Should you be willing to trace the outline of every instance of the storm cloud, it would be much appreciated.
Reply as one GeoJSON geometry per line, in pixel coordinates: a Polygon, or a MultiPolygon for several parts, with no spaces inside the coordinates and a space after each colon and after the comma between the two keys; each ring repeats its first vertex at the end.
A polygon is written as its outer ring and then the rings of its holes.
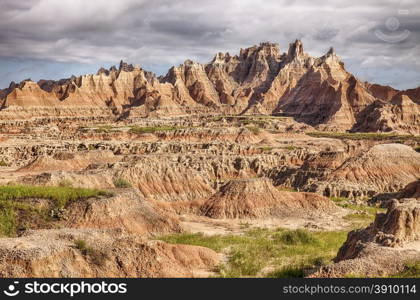
{"type": "Polygon", "coordinates": [[[177,1],[163,0],[146,1],[124,0],[115,1],[101,0],[92,1],[80,0],[1,0],[0,5],[0,87],[6,87],[12,80],[17,81],[30,77],[35,80],[42,78],[58,78],[94,71],[101,66],[108,67],[122,59],[160,74],[165,73],[169,67],[190,59],[204,63],[209,61],[216,52],[238,53],[240,49],[265,41],[278,42],[282,51],[287,51],[288,44],[298,38],[303,41],[305,51],[314,56],[322,55],[332,45],[345,63],[347,69],[363,80],[391,85],[397,88],[418,87],[420,83],[420,10],[417,0],[395,1],[386,0],[320,1],[298,0],[293,1],[265,0],[206,0],[202,1],[184,0],[177,1]]]}

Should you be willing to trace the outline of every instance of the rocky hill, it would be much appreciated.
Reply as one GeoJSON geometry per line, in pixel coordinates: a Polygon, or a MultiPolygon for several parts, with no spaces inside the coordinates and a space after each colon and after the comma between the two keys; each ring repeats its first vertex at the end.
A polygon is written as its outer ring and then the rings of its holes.
{"type": "Polygon", "coordinates": [[[0,120],[5,121],[27,120],[33,118],[37,120],[42,119],[44,123],[54,123],[85,120],[108,121],[125,119],[130,120],[141,117],[172,116],[191,114],[255,114],[291,116],[296,120],[323,130],[384,131],[394,131],[418,134],[420,130],[419,109],[420,99],[419,88],[400,92],[390,87],[362,82],[346,70],[343,63],[332,48],[323,56],[316,58],[305,53],[301,41],[295,40],[284,54],[280,50],[279,45],[267,42],[241,50],[239,54],[219,53],[208,64],[202,64],[188,60],[179,66],[171,68],[165,76],[157,77],[152,73],[121,61],[119,67],[101,68],[95,75],[85,75],[56,81],[50,80],[42,80],[36,83],[28,79],[17,84],[12,82],[9,87],[0,91],[0,120]]]}
{"type": "Polygon", "coordinates": [[[420,218],[419,220],[420,205],[419,198],[403,198],[392,202],[386,213],[382,213],[377,215],[374,222],[366,228],[352,231],[349,233],[346,241],[339,250],[335,260],[335,264],[329,266],[323,267],[310,277],[339,277],[352,275],[353,276],[386,276],[402,270],[406,263],[420,260],[419,244],[420,234],[420,218]]]}

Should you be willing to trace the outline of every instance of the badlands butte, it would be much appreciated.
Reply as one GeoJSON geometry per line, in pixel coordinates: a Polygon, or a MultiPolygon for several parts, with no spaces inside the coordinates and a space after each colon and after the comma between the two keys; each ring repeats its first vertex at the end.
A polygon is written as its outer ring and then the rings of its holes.
{"type": "Polygon", "coordinates": [[[122,62],[118,67],[102,68],[95,74],[64,79],[14,82],[0,92],[0,277],[360,277],[383,276],[411,277],[420,275],[420,88],[404,90],[361,81],[346,70],[344,64],[332,49],[318,59],[305,53],[301,41],[297,40],[283,54],[277,44],[266,43],[240,50],[239,56],[219,52],[207,65],[188,60],[159,77],[141,68],[122,62]]]}

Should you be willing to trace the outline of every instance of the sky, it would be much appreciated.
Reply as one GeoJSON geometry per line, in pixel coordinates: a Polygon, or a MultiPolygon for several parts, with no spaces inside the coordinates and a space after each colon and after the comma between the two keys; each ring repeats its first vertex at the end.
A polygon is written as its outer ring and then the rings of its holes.
{"type": "Polygon", "coordinates": [[[288,45],[296,39],[302,40],[305,52],[315,56],[322,56],[332,46],[344,62],[347,70],[363,80],[392,86],[399,89],[420,87],[420,7],[417,0],[355,0],[349,1],[327,0],[316,1],[306,0],[152,0],[121,0],[117,1],[101,0],[0,0],[0,88],[5,88],[12,81],[66,78],[75,75],[94,73],[101,67],[117,66],[121,59],[140,66],[159,75],[165,74],[171,66],[180,64],[189,59],[203,63],[208,63],[217,52],[239,53],[240,49],[267,41],[279,43],[281,52],[287,51],[288,45]]]}

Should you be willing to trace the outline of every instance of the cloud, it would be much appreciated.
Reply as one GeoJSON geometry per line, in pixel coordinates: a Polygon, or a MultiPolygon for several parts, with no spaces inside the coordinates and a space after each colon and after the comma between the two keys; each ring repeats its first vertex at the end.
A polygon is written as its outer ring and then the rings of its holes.
{"type": "MultiPolygon", "coordinates": [[[[388,0],[355,0],[343,3],[331,0],[321,1],[297,0],[293,1],[263,0],[208,0],[200,1],[186,0],[174,1],[168,0],[146,1],[124,0],[115,1],[99,0],[95,1],[75,0],[1,0],[0,8],[0,84],[17,79],[8,77],[15,73],[8,70],[6,76],[1,69],[5,62],[18,60],[30,63],[40,61],[53,64],[59,62],[62,67],[81,64],[96,65],[118,62],[121,58],[161,73],[172,65],[182,63],[186,58],[206,62],[218,51],[238,53],[239,49],[264,41],[279,42],[282,51],[287,51],[287,44],[298,38],[302,39],[307,52],[313,55],[322,55],[332,45],[349,68],[358,75],[380,83],[391,82],[397,87],[407,87],[407,78],[395,75],[400,73],[392,72],[388,75],[374,76],[390,67],[420,78],[419,52],[420,32],[420,9],[415,0],[392,1],[388,0]],[[389,43],[374,34],[379,30],[386,36],[394,36],[405,30],[409,30],[409,35],[397,43],[389,43]],[[398,20],[398,28],[390,27],[386,21],[393,17],[398,20]]],[[[420,85],[413,78],[409,84],[420,85]]],[[[37,74],[43,73],[38,69],[37,74]]]]}

